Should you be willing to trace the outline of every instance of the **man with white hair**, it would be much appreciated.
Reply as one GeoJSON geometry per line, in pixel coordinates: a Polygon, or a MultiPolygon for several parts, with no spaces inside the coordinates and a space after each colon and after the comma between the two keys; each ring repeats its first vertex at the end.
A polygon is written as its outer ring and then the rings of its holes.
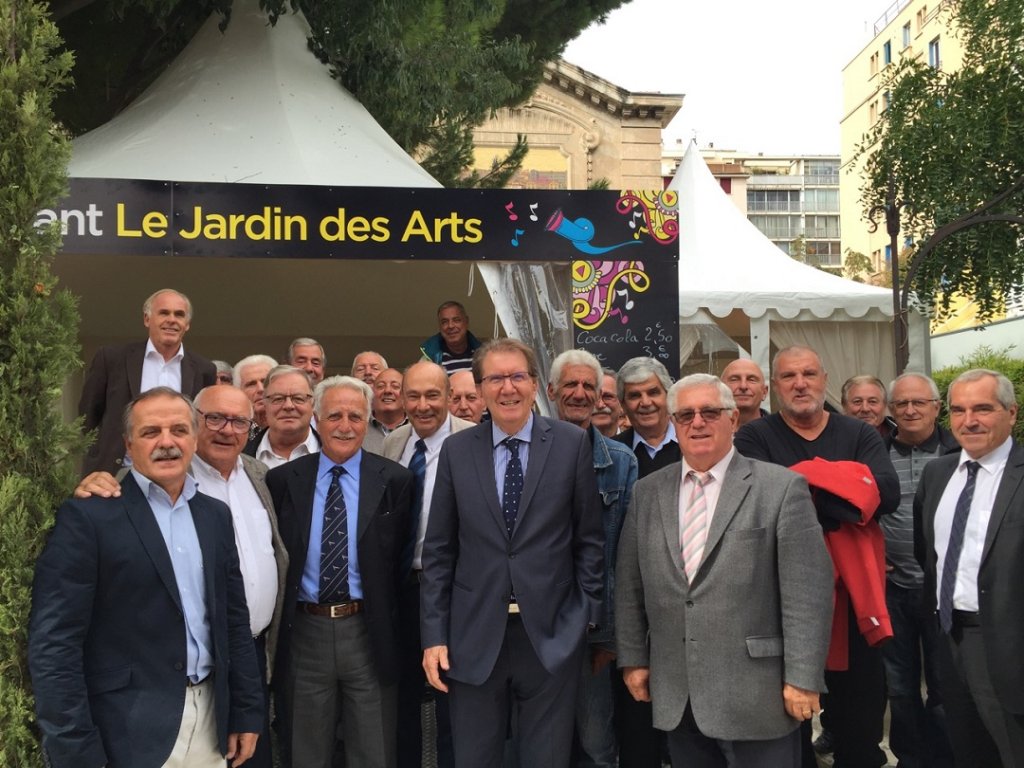
{"type": "Polygon", "coordinates": [[[409,540],[413,475],[407,468],[361,449],[370,416],[372,393],[367,383],[342,375],[326,379],[317,385],[313,397],[322,439],[321,451],[292,461],[267,473],[267,479],[289,560],[275,677],[282,731],[282,748],[289,765],[306,768],[330,768],[339,716],[342,722],[347,765],[390,768],[396,760],[396,709],[400,654],[399,602],[402,556],[409,540]]]}
{"type": "Polygon", "coordinates": [[[232,371],[234,386],[241,388],[253,404],[253,420],[259,428],[267,427],[266,408],[263,398],[266,377],[270,370],[277,367],[278,363],[272,357],[262,354],[255,354],[246,357],[237,362],[232,371]]]}
{"type": "Polygon", "coordinates": [[[730,388],[714,376],[696,373],[673,384],[667,395],[682,455],[682,465],[665,468],[637,482],[620,541],[616,591],[618,661],[631,694],[639,700],[653,701],[655,726],[666,732],[673,765],[748,768],[799,768],[801,762],[800,724],[819,712],[832,609],[832,569],[805,480],[787,469],[747,459],[735,451],[731,440],[739,418],[730,388]]]}
{"type": "Polygon", "coordinates": [[[160,289],[147,298],[143,306],[143,322],[148,332],[148,340],[102,347],[94,357],[85,378],[78,408],[85,431],[98,430],[96,441],[88,450],[83,461],[83,475],[98,470],[115,472],[124,464],[125,450],[121,433],[121,414],[132,398],[156,386],[165,386],[192,397],[201,389],[216,382],[216,370],[209,360],[184,348],[183,337],[189,329],[193,313],[189,298],[175,289],[160,289]]]}
{"type": "Polygon", "coordinates": [[[552,364],[547,392],[548,397],[555,405],[559,419],[579,426],[587,432],[593,451],[593,465],[601,503],[594,513],[600,515],[604,534],[604,584],[603,603],[605,619],[599,627],[588,633],[588,651],[584,656],[577,697],[576,716],[577,735],[588,765],[609,768],[617,765],[617,744],[613,724],[614,699],[611,679],[615,672],[614,613],[615,560],[622,523],[637,476],[637,461],[631,451],[622,444],[604,437],[592,423],[603,373],[597,357],[583,350],[569,350],[557,356],[552,364]]]}

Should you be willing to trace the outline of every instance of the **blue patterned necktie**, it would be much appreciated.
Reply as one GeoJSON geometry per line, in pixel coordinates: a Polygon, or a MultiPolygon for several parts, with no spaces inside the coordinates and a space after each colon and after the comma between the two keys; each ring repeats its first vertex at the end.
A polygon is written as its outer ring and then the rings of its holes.
{"type": "Polygon", "coordinates": [[[510,453],[506,468],[503,491],[502,508],[508,534],[510,539],[514,530],[518,513],[523,487],[523,469],[518,450],[520,440],[512,436],[502,441],[510,453]]]}
{"type": "Polygon", "coordinates": [[[939,610],[940,624],[944,632],[949,633],[952,628],[953,602],[958,566],[963,545],[966,527],[975,489],[977,473],[980,467],[977,461],[967,461],[966,466],[968,474],[967,481],[957,501],[951,526],[949,540],[945,555],[940,589],[939,610]]]}
{"type": "Polygon", "coordinates": [[[410,520],[411,530],[402,554],[402,563],[403,573],[410,571],[413,566],[415,551],[419,533],[419,523],[422,516],[429,511],[423,508],[426,470],[426,457],[427,447],[423,439],[418,439],[415,444],[415,449],[407,468],[413,473],[414,479],[410,520]]]}
{"type": "Polygon", "coordinates": [[[349,598],[348,569],[349,571],[347,514],[344,496],[340,483],[340,476],[346,471],[339,465],[331,468],[332,478],[327,494],[324,510],[321,544],[319,592],[319,603],[324,604],[346,602],[349,598]]]}

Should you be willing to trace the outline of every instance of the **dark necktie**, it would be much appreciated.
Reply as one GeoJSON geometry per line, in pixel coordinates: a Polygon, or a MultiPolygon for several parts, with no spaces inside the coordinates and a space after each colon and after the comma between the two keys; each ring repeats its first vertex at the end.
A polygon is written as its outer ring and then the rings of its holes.
{"type": "Polygon", "coordinates": [[[506,467],[503,492],[502,507],[508,534],[511,538],[516,523],[523,486],[523,469],[518,451],[519,439],[510,437],[505,439],[503,443],[510,453],[506,467]]]}
{"type": "Polygon", "coordinates": [[[346,505],[339,477],[346,471],[340,466],[331,467],[332,478],[328,491],[324,510],[321,545],[319,593],[319,602],[323,604],[344,602],[349,599],[348,571],[349,567],[348,548],[348,531],[346,505]]]}
{"type": "Polygon", "coordinates": [[[414,477],[414,481],[412,497],[411,532],[407,539],[407,543],[403,550],[402,559],[403,573],[407,572],[412,568],[419,531],[419,522],[421,518],[428,510],[423,509],[426,466],[426,454],[427,448],[424,439],[418,439],[415,444],[415,449],[408,466],[414,477]]]}
{"type": "Polygon", "coordinates": [[[945,555],[940,589],[939,610],[940,624],[944,632],[949,633],[952,628],[953,600],[958,567],[964,540],[965,532],[976,484],[976,479],[980,463],[969,460],[966,464],[968,475],[966,483],[957,501],[951,526],[949,540],[945,555]]]}

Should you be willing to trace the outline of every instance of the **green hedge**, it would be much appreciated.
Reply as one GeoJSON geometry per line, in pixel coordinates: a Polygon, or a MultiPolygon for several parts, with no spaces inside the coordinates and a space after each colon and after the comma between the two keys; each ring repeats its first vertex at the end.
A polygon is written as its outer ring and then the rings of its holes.
{"type": "MultiPolygon", "coordinates": [[[[1009,349],[996,351],[986,346],[981,346],[973,354],[961,358],[960,364],[934,371],[932,376],[939,388],[944,404],[941,420],[945,427],[949,427],[949,417],[945,404],[950,383],[960,374],[967,370],[975,368],[985,368],[997,371],[1007,376],[1013,383],[1018,404],[1024,403],[1024,360],[1014,358],[1009,355],[1009,349]]],[[[1013,437],[1017,442],[1024,443],[1024,417],[1018,416],[1013,431],[1013,437]]]]}

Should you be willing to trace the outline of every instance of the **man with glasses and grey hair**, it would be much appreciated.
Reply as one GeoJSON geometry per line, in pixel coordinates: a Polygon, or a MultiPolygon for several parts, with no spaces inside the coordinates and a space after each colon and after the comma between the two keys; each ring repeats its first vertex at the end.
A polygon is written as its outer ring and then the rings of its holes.
{"type": "Polygon", "coordinates": [[[267,480],[289,557],[284,610],[274,677],[285,763],[296,768],[330,768],[339,718],[342,725],[347,766],[390,768],[396,764],[397,684],[401,667],[399,609],[403,551],[411,544],[412,471],[361,448],[370,416],[372,392],[366,383],[345,375],[325,379],[316,387],[314,404],[323,441],[321,451],[298,458],[268,472],[267,480]]]}
{"type": "Polygon", "coordinates": [[[924,466],[938,457],[959,450],[960,446],[950,432],[937,423],[940,410],[939,390],[932,379],[920,373],[904,373],[891,382],[889,407],[897,428],[886,441],[891,459],[901,483],[901,501],[897,510],[879,520],[885,539],[887,569],[886,598],[895,638],[882,648],[890,712],[889,745],[901,765],[940,768],[951,765],[950,749],[946,735],[938,670],[938,644],[940,637],[933,613],[927,611],[923,587],[924,575],[915,555],[913,501],[924,466]],[[927,707],[922,700],[921,684],[922,668],[927,686],[927,707]]]}
{"type": "Polygon", "coordinates": [[[244,452],[257,458],[270,468],[274,468],[299,457],[316,453],[320,446],[319,436],[310,424],[313,414],[313,392],[311,379],[307,371],[288,365],[281,365],[270,370],[265,381],[263,399],[266,408],[267,428],[254,434],[247,445],[244,452]]]}
{"type": "Polygon", "coordinates": [[[698,373],[677,381],[667,393],[683,464],[661,469],[636,483],[619,544],[615,601],[618,662],[630,693],[639,701],[652,701],[655,727],[666,732],[673,765],[728,766],[735,768],[799,768],[801,762],[800,724],[819,712],[832,609],[832,567],[804,478],[786,469],[746,458],[735,451],[731,442],[739,417],[730,388],[714,376],[698,373]]]}

